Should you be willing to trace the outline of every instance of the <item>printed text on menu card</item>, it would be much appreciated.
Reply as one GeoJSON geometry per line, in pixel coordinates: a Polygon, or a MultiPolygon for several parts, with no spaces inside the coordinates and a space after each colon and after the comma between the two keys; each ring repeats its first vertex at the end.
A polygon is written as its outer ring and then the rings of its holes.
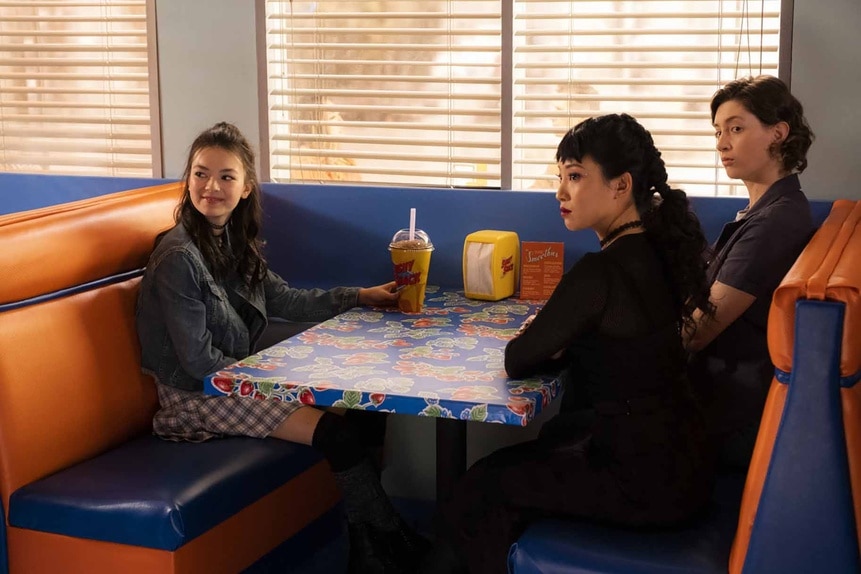
{"type": "Polygon", "coordinates": [[[542,300],[548,299],[563,275],[564,242],[529,242],[523,241],[521,245],[521,277],[519,298],[523,299],[542,300]]]}

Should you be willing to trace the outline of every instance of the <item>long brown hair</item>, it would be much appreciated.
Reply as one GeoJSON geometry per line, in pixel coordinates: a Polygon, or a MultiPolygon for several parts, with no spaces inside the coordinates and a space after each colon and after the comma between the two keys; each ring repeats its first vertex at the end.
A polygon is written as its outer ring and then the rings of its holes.
{"type": "Polygon", "coordinates": [[[261,192],[255,169],[255,154],[249,142],[237,127],[227,122],[220,122],[199,134],[191,145],[183,176],[184,192],[175,214],[176,221],[183,224],[199,249],[214,276],[221,279],[236,271],[249,288],[253,288],[265,277],[267,266],[262,250],[262,243],[258,236],[262,223],[261,192]],[[212,234],[210,226],[204,215],[195,208],[191,200],[188,182],[194,160],[198,153],[205,148],[220,148],[236,156],[243,165],[245,180],[251,190],[246,198],[241,199],[232,213],[222,236],[227,241],[228,249],[222,249],[217,238],[212,234]]]}

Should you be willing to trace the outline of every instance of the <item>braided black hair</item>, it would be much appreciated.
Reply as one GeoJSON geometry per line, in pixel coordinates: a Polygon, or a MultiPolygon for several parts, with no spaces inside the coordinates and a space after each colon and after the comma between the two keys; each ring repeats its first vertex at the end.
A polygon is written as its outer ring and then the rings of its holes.
{"type": "Polygon", "coordinates": [[[580,162],[587,155],[601,167],[603,177],[607,180],[613,179],[627,172],[631,174],[633,199],[648,238],[656,246],[668,275],[682,323],[688,328],[694,327],[693,314],[696,309],[713,316],[715,306],[709,301],[710,287],[707,283],[705,255],[708,245],[698,219],[691,210],[685,192],[671,187],[660,151],[655,147],[651,134],[629,114],[610,114],[585,120],[567,132],[558,146],[556,157],[557,163],[573,159],[580,162]]]}

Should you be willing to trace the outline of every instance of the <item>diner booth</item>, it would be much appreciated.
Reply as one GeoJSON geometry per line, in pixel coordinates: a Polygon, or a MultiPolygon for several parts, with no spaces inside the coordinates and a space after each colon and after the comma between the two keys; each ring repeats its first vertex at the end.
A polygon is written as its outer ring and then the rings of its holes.
{"type": "MultiPolygon", "coordinates": [[[[263,233],[269,266],[295,287],[331,287],[339,285],[377,285],[391,280],[392,268],[388,247],[394,232],[410,225],[410,209],[415,209],[415,224],[429,234],[434,246],[427,284],[449,290],[463,289],[463,254],[465,237],[478,230],[497,230],[515,232],[520,240],[564,243],[564,265],[566,269],[586,252],[598,250],[598,242],[592,231],[568,232],[562,224],[554,194],[546,192],[319,185],[263,184],[262,188],[265,219],[263,233]]],[[[435,465],[433,428],[417,417],[396,417],[390,419],[387,453],[387,467],[383,475],[384,485],[412,520],[427,528],[433,506],[435,465]]],[[[171,180],[0,174],[0,216],[165,183],[171,180]]],[[[467,459],[469,463],[499,446],[533,437],[544,418],[552,414],[553,408],[524,428],[467,422],[467,459]]],[[[691,197],[692,205],[710,241],[715,240],[724,224],[746,205],[746,198],[691,197]]],[[[331,553],[343,551],[343,541],[332,540],[332,529],[317,529],[328,534],[303,540],[303,554],[318,565],[332,559],[331,553]]],[[[812,201],[814,218],[818,226],[831,211],[831,201],[812,201]]],[[[0,536],[0,554],[5,554],[5,537],[0,536]]],[[[4,557],[0,557],[0,574],[6,574],[4,557]]]]}

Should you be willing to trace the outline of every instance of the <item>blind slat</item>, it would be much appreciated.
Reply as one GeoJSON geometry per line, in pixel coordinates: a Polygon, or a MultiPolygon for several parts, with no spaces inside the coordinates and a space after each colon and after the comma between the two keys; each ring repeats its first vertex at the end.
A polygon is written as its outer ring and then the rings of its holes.
{"type": "MultiPolygon", "coordinates": [[[[394,176],[401,174],[403,168],[386,168],[382,167],[360,168],[349,166],[340,166],[337,172],[347,174],[352,173],[365,175],[370,174],[394,176]]],[[[464,177],[465,173],[452,174],[450,169],[431,170],[419,168],[417,169],[410,169],[411,176],[446,177],[456,177],[460,178],[464,177]]],[[[312,169],[320,166],[317,164],[299,166],[291,165],[276,165],[274,169],[312,169]]],[[[480,174],[484,177],[491,177],[498,179],[499,173],[475,172],[476,174],[480,174]]],[[[451,162],[444,164],[450,166],[451,162]]],[[[328,168],[328,165],[322,166],[328,168]]]]}
{"type": "Polygon", "coordinates": [[[113,154],[97,154],[102,157],[90,157],[86,154],[76,153],[73,157],[68,155],[62,156],[52,156],[49,160],[42,154],[34,153],[16,155],[10,154],[8,161],[13,166],[27,167],[30,169],[19,169],[14,171],[23,171],[32,172],[36,171],[57,172],[57,168],[101,168],[101,171],[122,169],[137,170],[151,169],[151,160],[120,160],[113,154]]]}
{"type": "Polygon", "coordinates": [[[44,142],[43,139],[59,141],[63,139],[68,139],[77,141],[89,139],[103,140],[107,139],[111,141],[132,140],[138,140],[142,142],[141,147],[151,148],[151,137],[148,130],[137,133],[127,131],[131,126],[111,126],[108,131],[103,127],[98,127],[94,129],[89,125],[71,126],[75,129],[66,128],[64,129],[56,125],[34,126],[31,122],[23,127],[14,124],[3,127],[0,141],[8,142],[17,137],[36,143],[44,149],[50,149],[51,141],[44,142]]]}
{"type": "MultiPolygon", "coordinates": [[[[338,65],[349,66],[353,69],[364,66],[380,66],[380,60],[361,60],[349,58],[335,59],[280,58],[276,56],[268,59],[270,67],[283,66],[338,65]]],[[[687,62],[661,62],[660,69],[701,69],[714,71],[719,68],[725,70],[734,70],[737,66],[737,62],[697,61],[687,62]]],[[[627,61],[623,63],[578,61],[576,65],[576,69],[638,69],[642,68],[655,69],[655,62],[641,62],[627,61]]],[[[538,63],[518,62],[514,64],[514,69],[530,70],[541,69],[571,69],[573,62],[542,62],[538,63]]],[[[388,64],[393,68],[401,68],[407,66],[416,68],[439,67],[444,64],[437,61],[427,61],[389,60],[388,64]]],[[[480,62],[458,61],[450,64],[465,68],[485,68],[488,64],[480,62]]],[[[735,54],[739,49],[731,46],[724,45],[725,51],[735,54]]],[[[313,76],[313,74],[290,74],[289,78],[297,78],[304,75],[313,76]]],[[[270,78],[283,77],[279,74],[271,74],[270,78]]],[[[390,77],[398,77],[394,73],[390,77]]],[[[552,53],[553,49],[546,52],[552,53]]]]}
{"type": "Polygon", "coordinates": [[[39,72],[18,72],[4,73],[0,70],[0,78],[7,80],[15,80],[23,82],[28,80],[45,82],[53,80],[62,81],[70,81],[74,83],[85,82],[104,81],[109,80],[113,82],[131,82],[146,83],[148,80],[148,75],[143,73],[136,74],[128,73],[112,73],[94,74],[88,70],[85,74],[82,70],[80,73],[70,72],[53,73],[39,72]]]}
{"type": "Polygon", "coordinates": [[[137,52],[145,54],[147,50],[146,46],[137,46],[117,43],[113,43],[109,46],[102,45],[78,44],[49,44],[45,43],[33,44],[18,44],[0,43],[0,53],[6,52],[51,53],[84,52],[92,52],[104,54],[104,58],[103,63],[113,63],[113,55],[118,53],[133,52],[137,52]]]}
{"type": "Polygon", "coordinates": [[[3,105],[8,108],[30,108],[31,110],[61,108],[89,109],[109,111],[115,109],[133,109],[144,110],[148,112],[149,108],[148,102],[125,102],[115,101],[114,95],[103,95],[100,101],[94,99],[82,100],[53,101],[41,98],[21,99],[14,99],[10,98],[5,101],[3,105]]]}
{"type": "MultiPolygon", "coordinates": [[[[38,87],[16,86],[17,87],[4,86],[2,91],[6,94],[50,95],[64,94],[65,95],[104,95],[104,91],[95,89],[82,87],[66,88],[38,87]]],[[[111,96],[142,96],[148,99],[149,95],[149,90],[145,89],[121,88],[114,87],[111,91],[111,96]]]]}
{"type": "MultiPolygon", "coordinates": [[[[148,146],[130,146],[117,144],[108,146],[101,142],[91,143],[71,142],[64,145],[57,145],[53,146],[53,153],[64,152],[70,154],[87,154],[91,153],[104,154],[138,155],[143,156],[148,156],[151,152],[148,146]]],[[[11,158],[17,151],[23,158],[23,154],[30,153],[38,157],[42,153],[31,149],[23,141],[24,145],[16,145],[16,142],[11,142],[6,138],[7,147],[5,153],[11,158]]]]}
{"type": "MultiPolygon", "coordinates": [[[[365,105],[350,105],[338,106],[336,110],[341,113],[353,112],[358,113],[367,113],[371,115],[390,114],[402,114],[406,115],[417,114],[428,116],[434,115],[432,111],[425,107],[409,106],[365,105]]],[[[468,115],[495,117],[499,116],[499,110],[466,108],[460,109],[442,109],[436,110],[436,115],[463,116],[468,115]]],[[[284,104],[273,108],[272,112],[291,111],[326,116],[328,109],[310,104],[284,104]]],[[[277,123],[278,114],[273,114],[272,123],[277,123]]],[[[320,124],[326,120],[312,120],[312,124],[320,124]]],[[[283,95],[290,95],[287,91],[283,95]]]]}
{"type": "MultiPolygon", "coordinates": [[[[26,15],[14,15],[4,14],[2,17],[5,22],[20,24],[22,23],[45,24],[49,23],[53,24],[88,23],[101,22],[105,21],[105,17],[98,14],[81,16],[75,15],[55,15],[43,14],[30,16],[26,15]]],[[[138,16],[130,15],[112,15],[108,18],[111,23],[125,22],[128,23],[145,23],[145,15],[138,16]]],[[[19,6],[25,8],[35,9],[37,7],[22,2],[19,6]]],[[[105,0],[105,4],[110,4],[112,0],[105,0]]]]}
{"type": "Polygon", "coordinates": [[[106,130],[110,130],[111,126],[120,125],[130,125],[149,126],[151,118],[147,117],[121,116],[114,114],[103,114],[99,117],[76,116],[72,118],[65,116],[55,116],[43,114],[36,115],[32,114],[4,114],[2,116],[4,124],[7,122],[35,123],[44,124],[70,124],[74,125],[85,124],[101,124],[105,126],[106,130]]]}
{"type": "MultiPolygon", "coordinates": [[[[401,137],[343,136],[338,137],[313,135],[292,134],[288,140],[292,142],[304,142],[321,144],[337,142],[343,144],[364,144],[387,145],[399,147],[408,146],[415,143],[415,138],[401,137]]],[[[439,146],[448,147],[452,144],[449,138],[430,139],[425,137],[421,142],[423,146],[439,146]]],[[[488,147],[487,142],[458,140],[456,147],[483,149],[488,147]]],[[[279,141],[284,141],[288,138],[275,135],[272,140],[279,141]]]]}
{"type": "MultiPolygon", "coordinates": [[[[452,157],[447,154],[441,155],[426,154],[418,156],[413,153],[408,153],[390,152],[383,154],[372,152],[366,152],[353,149],[350,152],[350,157],[374,160],[382,160],[417,161],[444,164],[454,163],[452,157]]],[[[300,160],[296,159],[293,163],[302,164],[319,164],[316,158],[324,159],[329,157],[330,151],[325,149],[303,148],[300,160]]],[[[498,158],[489,156],[470,156],[470,161],[487,165],[498,164],[498,158]]]]}

